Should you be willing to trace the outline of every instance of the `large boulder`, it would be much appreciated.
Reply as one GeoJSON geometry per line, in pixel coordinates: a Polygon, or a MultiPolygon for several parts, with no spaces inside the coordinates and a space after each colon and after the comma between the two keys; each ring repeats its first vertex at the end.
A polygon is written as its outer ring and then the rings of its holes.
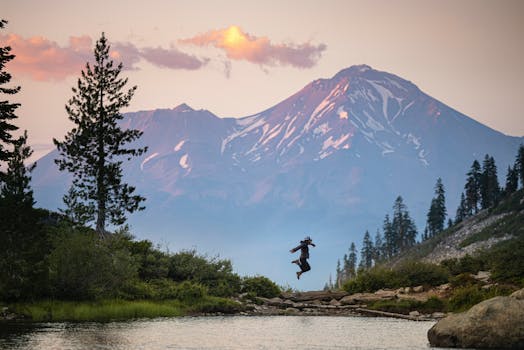
{"type": "Polygon", "coordinates": [[[453,314],[441,320],[428,331],[428,338],[431,346],[441,347],[482,348],[501,348],[524,349],[524,288],[507,297],[496,297],[479,303],[466,312],[458,314],[453,314]]]}

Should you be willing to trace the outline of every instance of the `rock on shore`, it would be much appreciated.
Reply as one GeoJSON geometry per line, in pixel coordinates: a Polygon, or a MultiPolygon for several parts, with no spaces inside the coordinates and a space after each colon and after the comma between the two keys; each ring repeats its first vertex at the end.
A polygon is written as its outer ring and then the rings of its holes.
{"type": "Polygon", "coordinates": [[[428,331],[428,338],[431,346],[440,347],[481,348],[499,348],[524,349],[524,288],[507,297],[496,297],[479,303],[466,312],[449,316],[441,320],[428,331]]]}

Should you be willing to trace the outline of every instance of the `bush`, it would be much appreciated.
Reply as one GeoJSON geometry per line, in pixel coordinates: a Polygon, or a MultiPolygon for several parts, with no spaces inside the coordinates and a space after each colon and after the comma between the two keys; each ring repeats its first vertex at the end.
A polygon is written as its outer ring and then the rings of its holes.
{"type": "Polygon", "coordinates": [[[189,251],[183,251],[175,254],[170,257],[168,277],[176,281],[190,281],[201,284],[207,288],[210,295],[225,297],[232,296],[239,293],[241,286],[241,281],[239,276],[232,272],[232,263],[228,260],[221,260],[217,258],[209,258],[199,255],[193,250],[189,251]]]}
{"type": "Polygon", "coordinates": [[[270,298],[277,297],[281,292],[279,287],[272,281],[266,277],[262,276],[258,276],[254,277],[245,277],[242,282],[242,293],[252,293],[257,296],[261,297],[270,298]]]}
{"type": "Polygon", "coordinates": [[[81,300],[115,296],[125,289],[129,282],[137,278],[137,264],[126,249],[111,250],[106,242],[99,239],[96,233],[89,230],[80,230],[68,227],[59,229],[54,241],[54,248],[49,257],[49,266],[52,295],[56,298],[81,300]]]}
{"type": "Polygon", "coordinates": [[[399,275],[400,279],[404,278],[405,280],[404,285],[410,286],[425,285],[434,286],[447,283],[449,278],[449,275],[446,269],[438,265],[420,262],[406,262],[399,267],[396,271],[399,275]]]}
{"type": "Polygon", "coordinates": [[[185,302],[193,302],[200,299],[204,298],[207,294],[207,290],[204,286],[187,281],[185,281],[178,285],[176,289],[176,299],[185,302]]]}
{"type": "Polygon", "coordinates": [[[380,267],[374,267],[368,270],[364,270],[359,273],[356,278],[349,280],[343,285],[343,289],[349,293],[366,292],[371,292],[385,288],[397,288],[403,285],[404,281],[399,274],[392,270],[380,267]]]}
{"type": "Polygon", "coordinates": [[[469,255],[465,255],[465,256],[459,259],[455,258],[442,261],[440,265],[448,270],[450,274],[454,275],[458,275],[462,273],[477,273],[477,272],[485,269],[485,264],[484,260],[477,257],[473,257],[469,255]]]}
{"type": "Polygon", "coordinates": [[[515,289],[514,287],[505,285],[497,286],[487,289],[483,289],[478,285],[469,285],[467,286],[458,288],[454,290],[448,301],[449,311],[458,312],[466,311],[467,310],[476,304],[484,300],[492,298],[496,296],[506,296],[512,293],[515,289]]]}
{"type": "Polygon", "coordinates": [[[457,312],[461,312],[467,310],[476,304],[488,298],[486,292],[481,289],[478,285],[468,285],[470,286],[461,287],[454,290],[448,302],[450,311],[457,312]]]}
{"type": "Polygon", "coordinates": [[[458,275],[451,278],[450,277],[450,282],[451,286],[455,288],[473,285],[478,285],[480,282],[473,277],[470,273],[462,273],[458,275]]]}
{"type": "Polygon", "coordinates": [[[203,299],[193,304],[189,310],[190,313],[213,313],[234,314],[244,310],[245,309],[243,305],[230,299],[226,299],[218,297],[210,297],[203,298],[203,299]]]}

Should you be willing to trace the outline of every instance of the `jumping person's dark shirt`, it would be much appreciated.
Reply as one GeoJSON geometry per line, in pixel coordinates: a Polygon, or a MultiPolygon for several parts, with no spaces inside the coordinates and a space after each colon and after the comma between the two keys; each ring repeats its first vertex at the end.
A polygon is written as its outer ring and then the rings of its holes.
{"type": "Polygon", "coordinates": [[[292,252],[295,252],[299,250],[300,248],[301,252],[300,258],[304,258],[308,259],[309,257],[309,252],[308,243],[304,241],[299,242],[301,243],[300,245],[292,249],[292,252]]]}

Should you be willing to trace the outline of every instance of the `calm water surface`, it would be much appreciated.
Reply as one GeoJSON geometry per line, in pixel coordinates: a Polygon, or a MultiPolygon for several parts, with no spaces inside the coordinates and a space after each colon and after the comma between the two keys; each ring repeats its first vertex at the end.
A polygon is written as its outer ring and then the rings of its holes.
{"type": "Polygon", "coordinates": [[[253,317],[231,316],[229,317],[198,317],[166,318],[151,320],[139,320],[128,322],[98,323],[46,323],[29,325],[25,324],[0,324],[0,349],[34,349],[49,350],[62,349],[81,350],[186,349],[360,349],[429,349],[426,332],[435,322],[417,322],[387,318],[337,317],[253,317]]]}

